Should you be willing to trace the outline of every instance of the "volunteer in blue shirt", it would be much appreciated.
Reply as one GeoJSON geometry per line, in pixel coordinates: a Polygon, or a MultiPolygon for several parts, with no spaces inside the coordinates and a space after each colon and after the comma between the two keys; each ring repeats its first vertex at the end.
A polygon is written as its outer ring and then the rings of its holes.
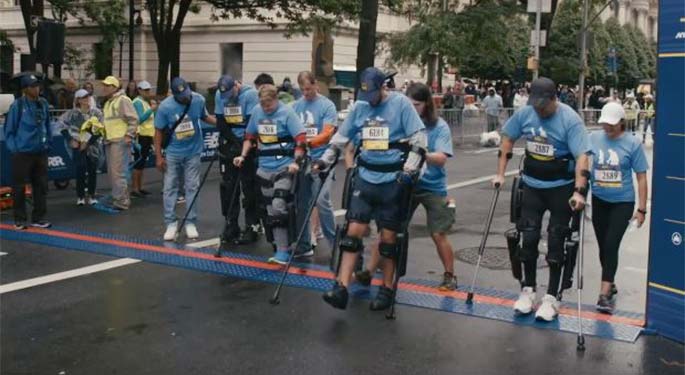
{"type": "MultiPolygon", "coordinates": [[[[164,173],[163,201],[166,230],[163,237],[165,241],[174,240],[177,232],[177,220],[175,210],[181,175],[184,179],[184,185],[187,196],[193,199],[199,193],[201,154],[203,147],[203,140],[201,120],[211,124],[216,124],[216,119],[208,114],[205,105],[205,100],[203,96],[194,92],[183,78],[177,77],[171,81],[171,90],[173,95],[162,101],[157,110],[155,117],[155,141],[156,164],[157,168],[164,173]],[[162,150],[162,141],[167,133],[170,138],[167,148],[162,150]]],[[[196,225],[198,204],[187,206],[187,220],[185,226],[186,236],[190,239],[200,237],[196,225]]]]}
{"type": "MultiPolygon", "coordinates": [[[[420,179],[412,198],[412,213],[421,205],[426,209],[427,226],[444,267],[443,280],[437,289],[444,291],[456,290],[457,285],[457,279],[454,272],[454,259],[453,250],[446,233],[452,226],[454,222],[454,211],[448,207],[447,196],[447,182],[445,166],[447,161],[453,154],[451,133],[448,125],[437,113],[429,87],[421,83],[414,83],[408,87],[406,94],[421,117],[426,128],[428,144],[426,158],[427,167],[420,179]]],[[[374,250],[372,258],[364,271],[355,273],[355,278],[364,285],[369,285],[377,266],[378,253],[374,250]]]]}
{"type": "Polygon", "coordinates": [[[612,102],[603,107],[598,122],[605,130],[593,132],[590,136],[591,151],[593,160],[592,167],[592,221],[598,244],[602,275],[601,289],[597,304],[597,310],[612,314],[615,304],[615,296],[617,292],[614,281],[617,268],[620,243],[631,218],[636,221],[637,226],[642,226],[645,220],[648,189],[647,176],[648,164],[640,140],[631,134],[625,132],[625,110],[620,104],[612,102]],[[638,208],[634,213],[635,197],[632,172],[636,174],[638,186],[638,208]]]}
{"type": "Polygon", "coordinates": [[[355,178],[346,217],[348,229],[339,243],[342,257],[336,283],[322,298],[335,308],[345,309],[348,301],[348,288],[359,253],[363,250],[363,238],[368,229],[370,220],[374,219],[380,231],[379,251],[382,257],[383,284],[371,306],[371,310],[384,310],[390,307],[394,300],[393,284],[396,260],[400,250],[396,235],[398,231],[402,231],[406,213],[405,188],[401,181],[417,174],[421,159],[419,148],[424,149],[427,143],[424,125],[409,99],[400,93],[386,91],[384,87],[386,75],[377,68],[369,67],[361,73],[359,99],[341,127],[331,140],[331,146],[319,160],[315,161],[313,168],[324,169],[330,165],[349,141],[361,141],[361,151],[357,159],[358,172],[355,178]]]}
{"type": "Polygon", "coordinates": [[[215,112],[220,138],[219,144],[220,168],[222,179],[220,186],[220,194],[222,214],[226,219],[221,238],[223,242],[250,243],[255,242],[258,237],[257,192],[255,191],[256,159],[253,154],[248,154],[242,168],[235,167],[232,162],[235,157],[240,155],[246,127],[250,119],[250,114],[258,102],[258,95],[256,90],[249,85],[245,85],[228,75],[224,75],[218,81],[215,99],[215,112]],[[241,190],[244,197],[242,204],[245,215],[245,230],[241,233],[238,221],[241,208],[240,203],[241,190]],[[237,193],[232,196],[235,187],[237,193]],[[235,183],[241,184],[236,188],[235,183]]]}
{"type": "Polygon", "coordinates": [[[542,77],[532,81],[528,105],[515,112],[502,129],[502,142],[498,159],[497,175],[493,180],[493,185],[503,185],[507,162],[511,158],[514,141],[524,137],[526,153],[522,175],[524,185],[521,210],[516,227],[522,238],[520,257],[523,263],[524,274],[520,296],[514,305],[515,313],[528,314],[533,311],[536,297],[536,275],[539,239],[544,212],[550,210],[548,229],[548,253],[546,257],[550,270],[548,288],[536,313],[536,319],[547,321],[556,319],[559,307],[558,295],[564,254],[565,240],[570,230],[569,224],[574,210],[579,211],[584,207],[587,190],[589,140],[583,122],[576,112],[568,106],[557,101],[555,83],[548,78],[542,77]],[[576,202],[572,208],[570,202],[576,202]]]}
{"type": "Polygon", "coordinates": [[[294,224],[295,194],[292,190],[294,186],[293,181],[305,156],[306,146],[305,130],[299,118],[291,107],[279,102],[276,86],[267,84],[260,87],[259,96],[260,105],[254,108],[246,131],[241,154],[233,159],[234,165],[239,168],[243,167],[250,152],[256,145],[258,160],[257,179],[260,185],[267,215],[264,220],[267,237],[277,250],[274,256],[269,259],[269,263],[286,264],[291,255],[290,242],[294,240],[294,224]]]}
{"type": "MultiPolygon", "coordinates": [[[[300,118],[305,128],[309,153],[311,160],[319,159],[328,147],[329,142],[337,128],[337,111],[332,101],[318,93],[316,79],[310,71],[303,71],[298,74],[298,84],[304,96],[294,103],[293,108],[300,118]]],[[[321,190],[311,222],[312,226],[318,227],[319,223],[323,233],[329,244],[332,248],[335,238],[335,219],[330,196],[330,188],[333,178],[328,178],[321,190]],[[318,219],[318,224],[313,222],[318,219]]],[[[302,180],[298,188],[298,206],[303,207],[309,206],[313,193],[319,189],[320,180],[308,172],[302,175],[302,180]]],[[[298,210],[298,227],[304,224],[308,227],[304,231],[303,245],[302,253],[297,255],[308,256],[313,256],[314,252],[311,245],[315,239],[310,238],[309,222],[303,223],[305,210],[298,210]]]]}
{"type": "Polygon", "coordinates": [[[11,156],[12,177],[13,181],[12,194],[14,205],[14,210],[15,229],[22,230],[27,228],[27,217],[25,201],[25,181],[30,181],[32,187],[33,209],[31,217],[31,227],[49,228],[51,224],[44,220],[47,209],[47,191],[48,187],[47,160],[48,151],[52,140],[48,102],[39,96],[40,92],[40,82],[36,76],[28,73],[21,76],[20,83],[23,95],[14,101],[7,115],[4,127],[5,144],[11,156]]]}

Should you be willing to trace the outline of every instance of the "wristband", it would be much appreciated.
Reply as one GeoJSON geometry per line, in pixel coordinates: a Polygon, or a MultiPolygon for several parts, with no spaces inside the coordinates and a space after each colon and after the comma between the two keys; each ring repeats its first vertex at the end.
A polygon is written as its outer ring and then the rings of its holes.
{"type": "Polygon", "coordinates": [[[637,212],[638,212],[644,215],[648,214],[647,213],[647,211],[642,209],[639,209],[638,207],[637,212]]]}
{"type": "Polygon", "coordinates": [[[587,188],[585,187],[575,187],[574,191],[584,196],[587,194],[587,188]]]}

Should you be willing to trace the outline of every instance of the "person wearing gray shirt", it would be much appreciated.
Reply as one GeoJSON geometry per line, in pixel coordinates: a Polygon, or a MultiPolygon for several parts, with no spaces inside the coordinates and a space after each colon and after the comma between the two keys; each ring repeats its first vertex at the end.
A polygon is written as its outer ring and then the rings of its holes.
{"type": "Polygon", "coordinates": [[[490,132],[497,130],[499,126],[499,113],[503,106],[503,102],[501,97],[496,93],[494,88],[490,87],[488,90],[488,95],[483,99],[481,103],[481,107],[485,110],[487,119],[487,131],[490,132]]]}

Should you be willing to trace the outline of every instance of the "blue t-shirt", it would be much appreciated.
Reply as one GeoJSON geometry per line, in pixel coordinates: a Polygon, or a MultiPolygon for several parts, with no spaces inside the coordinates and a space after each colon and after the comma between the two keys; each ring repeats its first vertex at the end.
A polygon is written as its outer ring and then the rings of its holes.
{"type": "Polygon", "coordinates": [[[592,195],[608,202],[635,202],[635,196],[633,184],[632,172],[639,173],[646,172],[649,167],[640,141],[632,135],[625,133],[617,139],[610,139],[604,131],[597,131],[590,134],[591,150],[593,157],[591,180],[592,184],[592,195]]]}
{"type": "MultiPolygon", "coordinates": [[[[373,107],[366,102],[362,101],[357,102],[338,131],[342,135],[356,142],[362,142],[362,150],[359,157],[370,164],[392,164],[401,162],[402,153],[399,149],[371,150],[363,148],[365,144],[372,148],[379,145],[383,142],[396,142],[410,137],[417,132],[424,130],[425,126],[408,98],[401,94],[390,92],[387,98],[380,103],[377,107],[373,107]],[[364,128],[377,128],[372,132],[367,131],[367,135],[375,137],[370,143],[363,139],[364,128]]],[[[359,177],[372,184],[380,184],[390,182],[396,179],[396,172],[380,172],[372,171],[360,166],[359,171],[359,177]]]]}
{"type": "MultiPolygon", "coordinates": [[[[453,157],[453,148],[451,134],[449,127],[443,119],[439,118],[437,122],[434,126],[430,126],[426,125],[428,144],[428,153],[439,152],[444,153],[449,157],[453,157]]],[[[427,164],[426,170],[419,181],[418,186],[419,189],[429,191],[437,194],[443,196],[447,195],[446,185],[447,181],[445,167],[427,164]]]]}
{"type": "MultiPolygon", "coordinates": [[[[589,142],[587,132],[581,119],[577,113],[567,105],[562,103],[557,103],[558,107],[555,113],[549,118],[540,118],[532,106],[528,105],[515,112],[513,116],[507,121],[501,133],[514,141],[525,136],[527,152],[543,158],[553,158],[568,157],[576,159],[589,151],[589,142]]],[[[546,181],[527,176],[524,171],[523,180],[529,187],[540,189],[553,188],[573,183],[573,179],[565,179],[546,181]]],[[[568,171],[572,173],[575,169],[575,162],[570,162],[568,171]]]]}
{"type": "MultiPolygon", "coordinates": [[[[176,128],[167,148],[165,152],[169,155],[180,156],[189,156],[202,154],[203,146],[203,138],[200,119],[206,118],[208,114],[205,105],[205,98],[201,95],[193,92],[191,105],[186,116],[176,128]]],[[[167,128],[171,129],[184,112],[186,105],[178,103],[172,95],[162,101],[158,108],[154,122],[156,129],[162,130],[167,128]]]]}
{"type": "MultiPolygon", "coordinates": [[[[293,141],[281,143],[270,143],[277,138],[291,137],[294,138],[305,131],[299,117],[291,107],[279,102],[277,109],[271,114],[265,113],[261,106],[255,106],[252,113],[245,133],[255,136],[259,141],[259,150],[283,149],[294,150],[295,145],[293,141]],[[267,145],[261,142],[268,141],[267,145]]],[[[295,158],[288,156],[260,156],[258,160],[258,167],[266,171],[273,172],[280,170],[293,162],[295,158]]]]}
{"type": "Polygon", "coordinates": [[[256,90],[250,86],[242,84],[237,98],[233,97],[225,100],[221,97],[221,93],[218,89],[215,96],[215,116],[224,116],[228,125],[237,125],[241,127],[231,127],[233,134],[239,139],[243,139],[245,131],[245,127],[249,122],[250,115],[254,107],[259,103],[258,94],[256,90]]]}
{"type": "MultiPolygon", "coordinates": [[[[324,96],[318,95],[313,101],[309,101],[302,97],[294,103],[293,107],[295,111],[299,116],[305,128],[308,141],[322,132],[325,124],[336,126],[337,122],[337,112],[334,103],[324,96]]],[[[327,144],[316,148],[310,149],[310,157],[313,159],[319,159],[330,145],[327,144]]]]}

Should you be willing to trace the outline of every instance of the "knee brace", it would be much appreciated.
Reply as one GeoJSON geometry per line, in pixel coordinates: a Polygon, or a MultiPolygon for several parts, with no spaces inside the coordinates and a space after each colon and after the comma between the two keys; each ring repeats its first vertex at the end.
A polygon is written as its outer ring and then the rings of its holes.
{"type": "Polygon", "coordinates": [[[564,251],[565,241],[569,233],[569,229],[567,226],[557,225],[553,225],[548,228],[548,253],[546,259],[550,265],[557,265],[561,266],[564,262],[564,251]]]}
{"type": "Polygon", "coordinates": [[[517,230],[521,232],[522,243],[520,253],[520,258],[522,262],[532,261],[536,261],[538,256],[538,246],[540,238],[540,229],[533,221],[523,218],[522,218],[517,225],[517,230]]]}
{"type": "Polygon", "coordinates": [[[507,241],[507,245],[509,252],[509,256],[512,269],[512,274],[516,280],[523,281],[523,273],[521,257],[521,252],[520,243],[521,235],[519,231],[515,229],[511,229],[505,232],[505,236],[507,241]]]}
{"type": "Polygon", "coordinates": [[[345,252],[356,253],[362,252],[364,248],[363,241],[362,239],[353,237],[346,235],[341,239],[339,247],[341,251],[345,252]]]}
{"type": "Polygon", "coordinates": [[[398,254],[398,248],[397,243],[389,244],[391,243],[380,242],[379,247],[379,252],[383,257],[391,259],[396,259],[398,254]]]}

